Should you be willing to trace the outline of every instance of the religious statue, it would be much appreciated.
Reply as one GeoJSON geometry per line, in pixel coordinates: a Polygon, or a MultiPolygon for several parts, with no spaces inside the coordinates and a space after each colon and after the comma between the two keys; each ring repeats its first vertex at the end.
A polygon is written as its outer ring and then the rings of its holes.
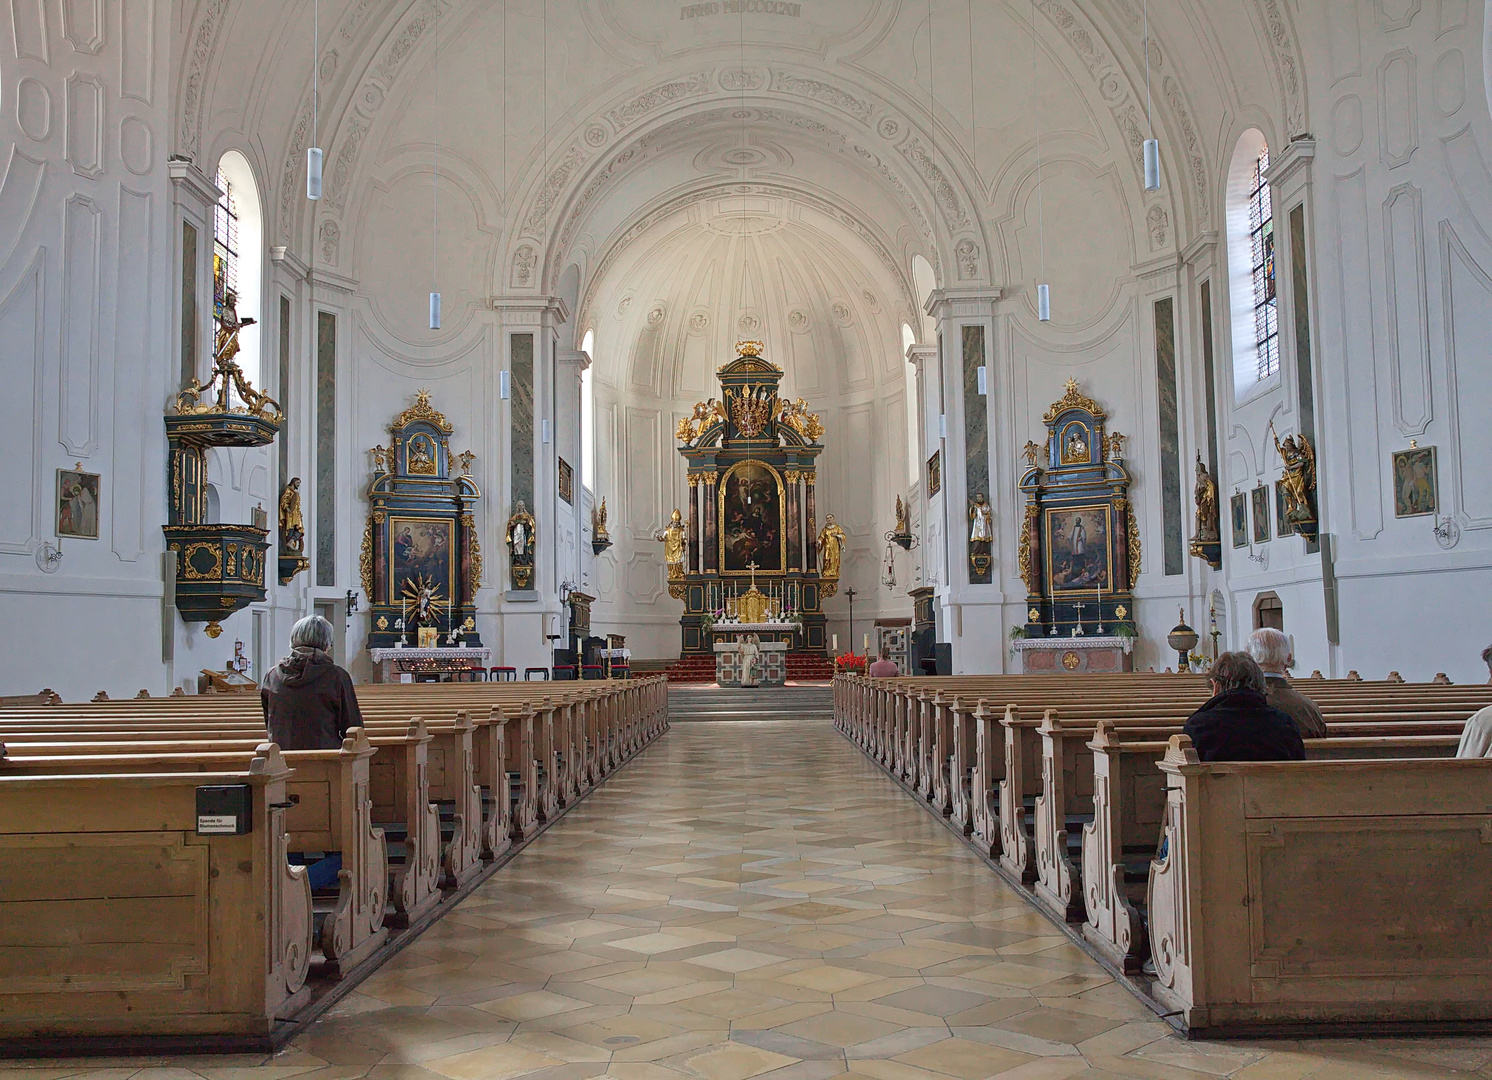
{"type": "Polygon", "coordinates": [[[900,495],[896,497],[895,512],[895,534],[899,536],[910,535],[909,513],[900,495]]]}
{"type": "Polygon", "coordinates": [[[971,576],[971,583],[985,583],[989,574],[992,558],[991,552],[993,536],[992,509],[985,494],[980,492],[971,500],[968,511],[969,527],[969,549],[971,576]]]}
{"type": "Polygon", "coordinates": [[[670,580],[681,579],[685,573],[685,561],[686,533],[680,509],[674,508],[669,523],[665,528],[654,534],[654,539],[664,543],[664,556],[670,580]]]}
{"type": "Polygon", "coordinates": [[[1281,479],[1286,499],[1286,520],[1297,534],[1313,540],[1317,532],[1317,517],[1315,507],[1316,472],[1314,450],[1305,435],[1287,435],[1282,442],[1270,423],[1270,430],[1283,463],[1283,475],[1281,479]]]}
{"type": "Polygon", "coordinates": [[[427,439],[417,437],[409,443],[408,460],[408,470],[411,474],[428,475],[434,475],[437,470],[436,464],[430,453],[427,439]]]}
{"type": "Polygon", "coordinates": [[[1194,539],[1203,542],[1220,540],[1219,512],[1216,483],[1198,452],[1195,465],[1196,477],[1194,496],[1196,511],[1194,539]]]}
{"type": "Polygon", "coordinates": [[[178,395],[175,407],[177,414],[194,414],[240,412],[278,424],[285,418],[276,400],[252,387],[235,358],[240,350],[239,337],[241,330],[255,324],[255,319],[239,316],[236,309],[237,294],[230,288],[226,293],[214,343],[212,375],[205,384],[191,378],[178,395]],[[245,409],[239,410],[232,406],[230,394],[235,390],[245,409]],[[216,387],[216,399],[204,404],[201,399],[216,387]]]}
{"type": "Polygon", "coordinates": [[[304,530],[300,491],[300,477],[294,477],[285,486],[280,497],[278,508],[278,523],[280,539],[280,548],[282,552],[299,554],[304,552],[304,530]]]}
{"type": "Polygon", "coordinates": [[[972,543],[983,543],[987,550],[992,541],[992,510],[983,492],[974,496],[969,508],[970,531],[969,538],[972,543]]]}
{"type": "Polygon", "coordinates": [[[510,570],[514,587],[518,589],[528,589],[532,581],[533,569],[533,558],[536,536],[536,525],[523,500],[519,500],[514,511],[507,524],[504,539],[510,555],[510,570]]]}
{"type": "Polygon", "coordinates": [[[607,522],[608,514],[605,497],[603,496],[597,509],[593,523],[593,537],[595,542],[609,541],[609,533],[607,529],[607,522]]]}
{"type": "Polygon", "coordinates": [[[817,547],[819,554],[819,571],[822,579],[838,579],[840,575],[843,546],[847,540],[847,535],[836,522],[833,514],[828,514],[817,538],[817,547]]]}
{"type": "Polygon", "coordinates": [[[740,685],[744,687],[756,687],[760,685],[761,675],[761,653],[758,636],[754,633],[745,635],[739,643],[740,685]]]}
{"type": "Polygon", "coordinates": [[[1069,430],[1064,443],[1061,458],[1063,464],[1081,464],[1086,463],[1089,457],[1089,449],[1086,434],[1080,427],[1069,430]]]}
{"type": "Polygon", "coordinates": [[[1034,441],[1028,441],[1022,452],[1026,460],[1028,468],[1035,468],[1039,457],[1042,451],[1042,446],[1034,441]]]}

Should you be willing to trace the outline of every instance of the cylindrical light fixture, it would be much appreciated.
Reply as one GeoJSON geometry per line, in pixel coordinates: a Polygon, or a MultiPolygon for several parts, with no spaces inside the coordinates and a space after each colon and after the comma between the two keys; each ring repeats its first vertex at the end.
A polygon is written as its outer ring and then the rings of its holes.
{"type": "Polygon", "coordinates": [[[308,200],[320,200],[322,193],[323,159],[324,155],[321,147],[310,147],[307,151],[307,183],[306,192],[308,200]]]}
{"type": "Polygon", "coordinates": [[[1144,187],[1146,191],[1157,191],[1161,188],[1159,149],[1158,139],[1148,137],[1143,144],[1144,187]]]}
{"type": "Polygon", "coordinates": [[[438,330],[441,326],[441,294],[433,290],[429,295],[429,329],[438,330]]]}
{"type": "Polygon", "coordinates": [[[1049,284],[1042,283],[1037,285],[1038,315],[1040,322],[1047,322],[1051,321],[1050,297],[1049,284]]]}

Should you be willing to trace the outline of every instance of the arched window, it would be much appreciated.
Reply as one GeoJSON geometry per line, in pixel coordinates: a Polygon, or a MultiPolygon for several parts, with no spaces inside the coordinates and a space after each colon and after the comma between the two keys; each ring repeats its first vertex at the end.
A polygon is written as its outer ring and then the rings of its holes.
{"type": "Polygon", "coordinates": [[[213,237],[213,306],[215,326],[222,317],[227,294],[230,289],[236,294],[236,308],[239,319],[252,318],[257,323],[240,331],[237,361],[251,385],[262,390],[259,323],[263,321],[261,276],[262,272],[262,215],[258,190],[248,161],[239,151],[229,150],[220,159],[216,182],[221,194],[214,212],[213,237]]]}
{"type": "Polygon", "coordinates": [[[1270,158],[1268,145],[1261,132],[1252,129],[1240,138],[1229,174],[1227,206],[1230,298],[1235,393],[1242,396],[1256,385],[1279,374],[1279,334],[1276,283],[1275,237],[1271,193],[1267,178],[1270,158]]]}
{"type": "MultiPolygon", "coordinates": [[[[594,398],[593,391],[592,366],[587,366],[581,376],[580,403],[581,461],[583,487],[595,491],[594,398]]],[[[588,329],[583,336],[581,350],[594,362],[593,348],[594,344],[594,329],[588,329]]]]}

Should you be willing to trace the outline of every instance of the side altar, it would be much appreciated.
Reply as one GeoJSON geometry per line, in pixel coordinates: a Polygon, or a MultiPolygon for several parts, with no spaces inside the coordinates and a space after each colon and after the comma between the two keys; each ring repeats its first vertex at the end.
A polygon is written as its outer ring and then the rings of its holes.
{"type": "Polygon", "coordinates": [[[683,601],[682,653],[711,655],[715,639],[729,640],[729,623],[751,625],[762,641],[776,640],[792,650],[826,654],[824,601],[837,590],[845,534],[828,514],[822,529],[816,529],[815,481],[823,425],[802,400],[794,402],[778,396],[783,370],[763,358],[759,341],[737,343],[738,357],[717,371],[722,397],[697,404],[675,433],[688,468],[689,514],[676,509],[669,524],[657,537],[664,543],[671,597],[683,601]]]}
{"type": "Polygon", "coordinates": [[[1024,637],[1014,643],[1026,672],[1069,673],[1128,671],[1132,669],[1134,582],[1140,571],[1141,543],[1134,511],[1128,497],[1130,477],[1123,460],[1124,435],[1106,432],[1107,413],[1097,402],[1081,394],[1076,380],[1068,379],[1064,395],[1042,417],[1047,430],[1043,442],[1028,441],[1024,452],[1027,464],[1018,484],[1026,502],[1019,552],[1019,567],[1028,592],[1024,637]]]}

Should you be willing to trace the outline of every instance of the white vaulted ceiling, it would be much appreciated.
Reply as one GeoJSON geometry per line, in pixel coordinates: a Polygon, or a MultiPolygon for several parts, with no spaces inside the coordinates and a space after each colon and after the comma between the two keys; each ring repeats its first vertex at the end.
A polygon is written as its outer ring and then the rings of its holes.
{"type": "Polygon", "coordinates": [[[715,392],[714,369],[734,355],[733,346],[740,340],[763,340],[767,356],[787,370],[786,390],[794,396],[834,397],[902,376],[900,326],[911,306],[903,281],[878,258],[874,246],[822,204],[812,205],[772,184],[743,184],[702,192],[630,242],[610,265],[577,327],[595,330],[596,372],[601,380],[631,392],[651,392],[665,398],[703,398],[715,392]]]}

